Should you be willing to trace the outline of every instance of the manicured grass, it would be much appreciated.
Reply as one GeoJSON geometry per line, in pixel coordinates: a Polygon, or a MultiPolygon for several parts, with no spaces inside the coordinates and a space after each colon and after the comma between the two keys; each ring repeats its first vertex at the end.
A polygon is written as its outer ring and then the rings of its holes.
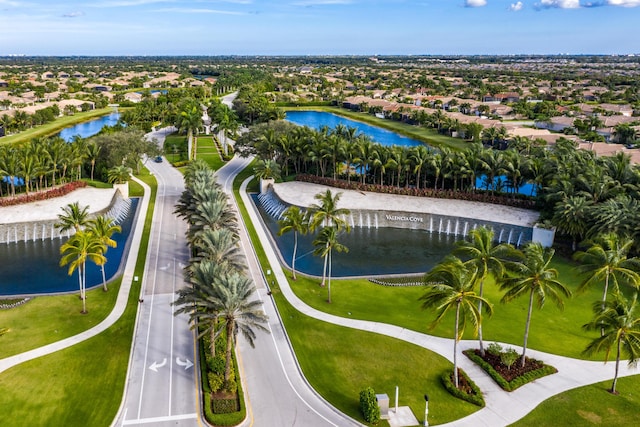
{"type": "Polygon", "coordinates": [[[187,137],[183,135],[174,134],[166,136],[164,146],[164,153],[166,158],[172,163],[182,160],[186,160],[187,144],[187,137]],[[177,152],[174,152],[174,146],[177,150],[177,152]]]}
{"type": "MultiPolygon", "coordinates": [[[[141,280],[133,283],[125,313],[111,328],[95,337],[62,351],[24,363],[6,371],[0,377],[0,405],[3,409],[2,425],[7,427],[20,426],[110,426],[122,400],[140,289],[141,280]]],[[[150,206],[146,219],[143,238],[137,259],[135,275],[141,278],[143,274],[156,191],[155,179],[148,174],[139,177],[152,187],[150,206]]]]}
{"type": "Polygon", "coordinates": [[[207,162],[212,169],[217,170],[221,168],[225,163],[221,158],[214,141],[213,142],[213,137],[207,136],[199,136],[197,144],[197,152],[196,157],[203,160],[207,162]]]}
{"type": "MultiPolygon", "coordinates": [[[[320,279],[298,276],[298,280],[292,286],[297,295],[312,307],[346,318],[350,311],[352,318],[388,323],[425,333],[448,338],[453,336],[454,316],[450,312],[435,329],[429,329],[430,325],[434,318],[435,314],[421,309],[420,297],[425,291],[423,287],[387,287],[371,283],[365,279],[332,280],[332,304],[327,303],[327,289],[319,286],[320,279]]],[[[601,298],[601,291],[598,287],[565,301],[565,311],[561,311],[549,300],[541,311],[534,307],[528,344],[529,348],[570,357],[584,358],[581,353],[595,334],[582,331],[581,326],[590,321],[592,316],[591,304],[601,298]]],[[[494,316],[483,318],[483,335],[485,342],[498,341],[518,345],[522,344],[527,310],[528,298],[524,297],[507,304],[499,303],[502,293],[493,283],[485,283],[485,297],[494,304],[494,316]]],[[[579,282],[572,270],[573,262],[557,257],[552,264],[559,270],[561,280],[572,289],[576,288],[579,282]]],[[[475,339],[469,330],[465,335],[464,339],[475,339]]],[[[594,360],[602,360],[604,355],[597,355],[594,360]]]]}
{"type": "Polygon", "coordinates": [[[54,121],[34,128],[28,129],[22,132],[0,138],[0,144],[9,144],[26,142],[34,138],[53,135],[65,128],[72,125],[90,120],[94,118],[106,115],[112,112],[113,108],[107,107],[109,108],[98,109],[85,112],[79,112],[72,116],[67,116],[59,117],[54,121]]]}
{"type": "MultiPolygon", "coordinates": [[[[9,328],[10,332],[2,337],[0,349],[0,359],[24,352],[65,338],[74,335],[99,324],[112,310],[120,285],[121,277],[110,283],[108,292],[104,292],[101,286],[87,292],[87,306],[88,314],[84,315],[80,313],[82,309],[82,302],[79,298],[77,293],[57,296],[45,296],[37,297],[23,305],[7,310],[0,311],[0,326],[9,328]]],[[[77,283],[77,272],[68,279],[77,283]]]]}
{"type": "Polygon", "coordinates": [[[468,147],[469,143],[459,138],[453,138],[446,135],[439,134],[436,130],[413,125],[388,119],[381,119],[367,113],[356,112],[338,107],[315,106],[313,107],[287,107],[283,110],[302,111],[308,110],[317,111],[325,111],[346,117],[350,119],[362,122],[390,130],[408,137],[423,141],[434,147],[445,146],[456,150],[460,150],[468,147]]]}
{"type": "Polygon", "coordinates": [[[640,405],[640,393],[638,393],[638,383],[640,376],[637,375],[618,379],[617,389],[620,395],[613,395],[607,391],[611,386],[611,380],[574,389],[555,396],[545,401],[524,418],[511,425],[518,427],[541,426],[605,426],[629,427],[637,425],[638,409],[640,405]]]}

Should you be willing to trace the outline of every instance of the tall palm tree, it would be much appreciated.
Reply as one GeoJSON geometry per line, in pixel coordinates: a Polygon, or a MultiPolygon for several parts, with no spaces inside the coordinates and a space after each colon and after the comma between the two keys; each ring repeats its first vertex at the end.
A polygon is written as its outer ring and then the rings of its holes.
{"type": "MultiPolygon", "coordinates": [[[[477,271],[478,291],[479,298],[483,298],[484,282],[489,275],[493,276],[499,285],[505,273],[505,267],[504,263],[515,257],[517,252],[511,245],[504,243],[495,244],[493,230],[488,227],[483,226],[470,231],[469,234],[470,240],[462,240],[458,242],[453,254],[458,256],[465,260],[465,265],[475,267],[477,271]]],[[[482,325],[478,324],[478,335],[480,351],[484,357],[484,350],[482,338],[482,325]]],[[[478,311],[482,312],[484,298],[478,301],[478,311]]]]}
{"type": "Polygon", "coordinates": [[[293,232],[294,238],[294,243],[292,259],[291,263],[293,280],[296,280],[296,274],[295,265],[298,241],[298,234],[306,234],[309,229],[309,216],[296,206],[291,206],[283,212],[283,217],[279,222],[280,228],[278,234],[280,236],[289,232],[293,232]]]}
{"type": "Polygon", "coordinates": [[[94,178],[94,173],[95,165],[102,148],[103,147],[94,142],[90,142],[92,143],[87,144],[86,151],[86,156],[89,161],[91,166],[90,178],[93,182],[94,178]]]}
{"type": "Polygon", "coordinates": [[[529,302],[525,328],[523,349],[521,357],[521,366],[525,367],[525,357],[534,299],[536,300],[538,308],[542,309],[548,296],[559,308],[563,308],[563,297],[571,297],[571,291],[558,280],[558,271],[550,266],[555,250],[551,248],[545,248],[538,242],[531,242],[524,247],[524,258],[522,262],[510,264],[513,275],[501,283],[501,289],[507,290],[501,300],[504,304],[524,295],[529,295],[529,302]]]}
{"type": "Polygon", "coordinates": [[[328,278],[327,282],[328,296],[328,303],[331,303],[331,288],[332,266],[332,254],[334,250],[337,252],[348,252],[348,248],[337,240],[341,230],[336,226],[326,226],[321,231],[318,236],[313,242],[316,247],[314,254],[324,257],[325,263],[324,261],[325,268],[323,272],[322,286],[324,286],[325,278],[328,278]]]}
{"type": "Polygon", "coordinates": [[[578,240],[583,238],[587,231],[588,225],[590,208],[593,206],[593,202],[582,196],[570,196],[563,199],[555,204],[553,217],[552,221],[556,226],[560,232],[570,236],[572,239],[572,250],[576,251],[578,240]]]}
{"type": "Polygon", "coordinates": [[[487,300],[476,294],[474,290],[478,275],[478,271],[475,265],[463,263],[460,259],[453,256],[449,256],[425,275],[424,280],[428,290],[420,298],[423,309],[435,309],[436,317],[430,327],[435,327],[444,317],[447,312],[455,310],[453,369],[455,387],[459,387],[459,381],[457,363],[457,344],[463,336],[467,321],[470,321],[476,333],[482,321],[482,314],[479,307],[483,308],[487,315],[491,316],[493,312],[493,307],[487,300]]]}
{"type": "Polygon", "coordinates": [[[132,173],[132,169],[125,165],[118,165],[108,170],[108,181],[111,183],[122,184],[126,183],[129,179],[132,173]]]}
{"type": "Polygon", "coordinates": [[[177,118],[177,126],[179,130],[187,133],[188,151],[188,158],[190,161],[193,157],[193,136],[202,125],[202,113],[201,109],[197,103],[193,103],[186,106],[179,114],[177,118]]]}
{"type": "Polygon", "coordinates": [[[70,230],[77,232],[84,228],[89,222],[89,217],[88,206],[81,207],[77,201],[62,208],[63,213],[58,215],[59,220],[55,225],[61,233],[70,230]]]}
{"type": "Polygon", "coordinates": [[[629,284],[637,289],[640,285],[640,259],[633,257],[628,259],[628,254],[634,243],[632,239],[626,238],[621,238],[615,234],[608,234],[599,238],[585,251],[578,251],[573,257],[581,264],[576,268],[578,272],[586,276],[580,284],[576,291],[581,292],[594,285],[604,282],[601,304],[604,308],[607,297],[609,286],[612,282],[615,294],[620,293],[619,282],[629,284]]]}
{"type": "Polygon", "coordinates": [[[342,193],[333,193],[328,188],[325,192],[316,194],[314,198],[319,201],[319,204],[313,204],[308,208],[311,216],[310,223],[310,230],[313,231],[319,226],[327,226],[334,225],[340,230],[344,228],[349,232],[350,226],[344,218],[344,216],[351,214],[349,210],[345,208],[338,208],[338,203],[341,197],[342,193]]]}
{"type": "Polygon", "coordinates": [[[195,235],[191,244],[195,251],[195,255],[190,262],[199,262],[205,259],[223,267],[225,271],[243,271],[246,267],[244,256],[239,245],[237,236],[229,229],[225,228],[219,229],[203,229],[195,235]]]}
{"type": "Polygon", "coordinates": [[[103,291],[108,291],[105,274],[105,265],[107,261],[106,254],[109,247],[114,248],[117,246],[116,241],[112,239],[113,234],[122,232],[121,226],[115,224],[113,219],[103,215],[99,215],[89,222],[88,227],[88,231],[92,233],[96,239],[103,243],[104,252],[103,255],[105,255],[104,263],[100,264],[103,283],[103,291]]]}
{"type": "Polygon", "coordinates": [[[79,277],[80,297],[83,302],[82,314],[86,314],[86,263],[88,259],[98,265],[102,265],[107,260],[104,256],[104,243],[92,233],[88,231],[81,230],[76,233],[66,242],[60,248],[61,257],[60,262],[60,266],[69,265],[68,274],[71,276],[77,269],[79,277]]]}
{"type": "Polygon", "coordinates": [[[617,395],[616,387],[619,371],[619,364],[622,355],[629,360],[629,365],[635,367],[640,357],[640,316],[637,311],[637,293],[628,301],[622,295],[618,293],[613,300],[607,301],[604,306],[597,301],[593,306],[595,316],[593,320],[582,327],[586,330],[602,330],[601,336],[591,341],[583,352],[587,357],[605,350],[605,363],[607,362],[612,348],[615,344],[616,357],[615,372],[610,392],[617,395]]]}

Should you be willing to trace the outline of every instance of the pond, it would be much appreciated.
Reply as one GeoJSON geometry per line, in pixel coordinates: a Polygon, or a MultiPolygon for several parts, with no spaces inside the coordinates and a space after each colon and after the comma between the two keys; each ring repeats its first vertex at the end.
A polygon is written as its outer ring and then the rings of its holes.
{"type": "Polygon", "coordinates": [[[405,146],[416,146],[425,145],[424,142],[407,137],[385,129],[360,122],[348,119],[332,113],[315,111],[290,111],[286,113],[286,120],[301,126],[306,126],[318,130],[325,125],[331,129],[340,124],[358,129],[358,133],[364,133],[373,139],[371,140],[386,146],[398,145],[405,146]]]}
{"type": "MultiPolygon", "coordinates": [[[[48,239],[32,241],[20,241],[0,245],[0,296],[25,295],[57,293],[74,292],[78,291],[78,284],[77,271],[71,276],[67,275],[68,267],[59,267],[60,255],[60,248],[68,239],[48,239]]],[[[127,215],[120,224],[123,232],[114,234],[112,238],[117,242],[117,248],[110,248],[106,254],[108,260],[105,266],[107,280],[117,274],[121,264],[125,260],[127,243],[137,211],[138,199],[132,197],[131,206],[127,215]]],[[[87,289],[102,285],[101,268],[88,261],[86,270],[87,289]]]]}
{"type": "MultiPolygon", "coordinates": [[[[454,249],[455,243],[460,237],[434,232],[395,228],[353,227],[350,233],[341,234],[338,240],[350,250],[346,253],[332,253],[332,277],[371,276],[382,275],[426,273],[454,249]]],[[[315,235],[298,236],[296,271],[315,276],[322,276],[323,258],[313,254],[314,249],[313,242],[315,235]]],[[[274,240],[284,262],[290,266],[293,251],[294,233],[287,233],[278,237],[279,227],[277,221],[264,211],[256,195],[253,199],[271,236],[274,240]]]]}
{"type": "Polygon", "coordinates": [[[59,134],[60,137],[69,143],[76,135],[78,135],[83,138],[87,138],[98,134],[103,127],[108,126],[114,126],[118,121],[120,117],[120,113],[114,112],[113,113],[85,122],[68,127],[62,130],[59,134]]]}

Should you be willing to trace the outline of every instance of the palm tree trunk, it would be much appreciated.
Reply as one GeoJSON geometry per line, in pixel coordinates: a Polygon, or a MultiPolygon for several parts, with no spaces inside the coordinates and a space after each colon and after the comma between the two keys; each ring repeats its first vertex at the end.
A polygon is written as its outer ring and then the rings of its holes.
{"type": "Polygon", "coordinates": [[[227,333],[226,342],[226,353],[225,368],[224,383],[224,387],[228,387],[230,377],[231,369],[231,356],[233,344],[232,336],[233,330],[233,323],[231,320],[227,320],[226,329],[226,335],[227,333]]]}
{"type": "Polygon", "coordinates": [[[616,359],[615,372],[613,381],[611,389],[611,393],[616,394],[616,387],[619,370],[620,355],[621,347],[621,340],[619,337],[617,340],[617,350],[616,359]]]}
{"type": "Polygon", "coordinates": [[[529,306],[528,311],[527,319],[525,329],[524,339],[523,350],[521,358],[521,365],[524,369],[525,363],[525,356],[529,331],[530,324],[532,312],[534,298],[534,294],[533,289],[530,294],[529,306]]]}
{"type": "Polygon", "coordinates": [[[328,270],[328,302],[330,305],[331,301],[331,269],[332,265],[331,254],[331,250],[329,250],[328,257],[329,260],[328,265],[329,263],[328,270]]]}
{"type": "MultiPolygon", "coordinates": [[[[602,309],[603,311],[606,303],[606,299],[608,291],[609,277],[608,273],[605,277],[605,283],[603,295],[602,300],[602,309]]],[[[601,331],[601,337],[604,336],[604,329],[602,326],[601,331]]]]}
{"type": "Polygon", "coordinates": [[[459,382],[457,364],[457,349],[459,329],[459,322],[460,302],[458,302],[456,308],[455,328],[454,343],[453,365],[454,373],[454,384],[457,389],[459,386],[459,382]]]}
{"type": "Polygon", "coordinates": [[[292,260],[292,272],[293,280],[296,280],[295,268],[295,264],[297,248],[297,232],[294,231],[294,244],[292,260]]]}
{"type": "Polygon", "coordinates": [[[101,270],[103,282],[103,291],[107,292],[108,290],[106,282],[105,271],[104,264],[101,265],[101,270]]]}
{"type": "MultiPolygon", "coordinates": [[[[322,279],[320,286],[323,287],[325,286],[326,274],[327,270],[328,252],[327,253],[324,258],[323,274],[322,279]]],[[[328,248],[328,245],[327,246],[328,248]]]]}
{"type": "MultiPolygon", "coordinates": [[[[485,353],[483,345],[482,330],[482,322],[481,320],[478,326],[478,332],[479,348],[480,352],[483,357],[485,356],[485,353]]],[[[479,297],[482,298],[483,296],[483,288],[484,280],[483,278],[480,282],[479,291],[479,297]]],[[[483,302],[481,298],[478,302],[478,312],[482,315],[483,302]]]]}
{"type": "Polygon", "coordinates": [[[85,314],[87,313],[86,308],[86,271],[85,267],[86,267],[85,262],[83,262],[82,269],[82,278],[81,289],[81,293],[83,304],[83,308],[82,313],[85,314]]]}

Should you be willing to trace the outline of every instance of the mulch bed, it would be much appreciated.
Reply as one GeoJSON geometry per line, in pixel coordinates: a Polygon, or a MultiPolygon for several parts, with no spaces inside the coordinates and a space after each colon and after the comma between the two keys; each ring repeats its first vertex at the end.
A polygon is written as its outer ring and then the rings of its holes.
{"type": "Polygon", "coordinates": [[[525,358],[525,365],[522,367],[521,357],[516,360],[510,368],[502,363],[499,355],[497,356],[491,354],[485,350],[485,354],[483,357],[479,349],[475,349],[474,353],[488,363],[508,382],[529,372],[540,369],[545,365],[540,361],[526,357],[525,358]]]}

